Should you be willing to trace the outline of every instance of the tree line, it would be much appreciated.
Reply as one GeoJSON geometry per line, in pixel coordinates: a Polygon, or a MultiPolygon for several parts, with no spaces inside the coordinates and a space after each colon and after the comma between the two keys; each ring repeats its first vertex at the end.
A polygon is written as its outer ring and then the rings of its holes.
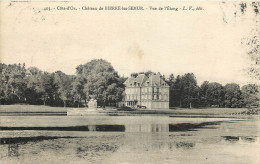
{"type": "MultiPolygon", "coordinates": [[[[120,77],[111,64],[103,59],[95,59],[83,65],[78,65],[76,68],[76,75],[67,75],[61,71],[57,71],[53,73],[46,72],[34,67],[26,68],[24,64],[8,64],[0,63],[0,104],[9,104],[22,103],[38,105],[63,106],[76,107],[86,106],[87,102],[92,98],[96,99],[99,106],[114,106],[123,100],[125,95],[124,90],[124,85],[125,77],[120,77]]],[[[241,87],[237,84],[233,83],[226,84],[225,86],[216,82],[212,82],[204,81],[202,85],[198,85],[195,75],[192,73],[186,73],[188,74],[175,76],[172,73],[167,79],[163,74],[162,77],[170,86],[170,107],[180,107],[184,108],[199,107],[228,107],[232,108],[237,107],[244,107],[257,106],[259,102],[259,87],[254,84],[248,84],[241,87]]],[[[148,76],[154,73],[151,71],[143,72],[148,76]]],[[[137,76],[139,73],[132,73],[131,76],[137,76]]]]}
{"type": "Polygon", "coordinates": [[[223,86],[222,84],[215,82],[204,81],[200,86],[197,83],[196,76],[192,73],[188,73],[182,76],[179,75],[175,78],[172,73],[169,78],[166,80],[170,86],[170,99],[173,101],[170,101],[170,106],[175,107],[182,107],[186,108],[197,107],[217,107],[236,108],[247,107],[258,106],[259,102],[259,87],[255,84],[248,84],[241,87],[235,83],[229,83],[223,86]]]}
{"type": "Polygon", "coordinates": [[[98,99],[96,100],[100,106],[111,105],[115,105],[116,102],[120,102],[123,97],[124,87],[123,83],[126,79],[119,76],[110,63],[101,59],[93,60],[83,65],[76,66],[76,75],[68,75],[60,71],[57,71],[53,73],[49,73],[41,70],[35,67],[31,67],[26,70],[25,64],[11,64],[7,65],[0,62],[0,71],[1,75],[0,80],[1,85],[0,88],[0,104],[9,104],[22,103],[38,105],[63,106],[78,107],[86,105],[90,98],[98,99]]]}

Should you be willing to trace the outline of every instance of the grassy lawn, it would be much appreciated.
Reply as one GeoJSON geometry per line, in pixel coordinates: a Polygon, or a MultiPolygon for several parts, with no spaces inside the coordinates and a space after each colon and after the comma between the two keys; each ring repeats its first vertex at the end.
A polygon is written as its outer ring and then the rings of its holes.
{"type": "Polygon", "coordinates": [[[189,109],[183,108],[180,108],[176,109],[165,109],[153,110],[145,109],[133,111],[110,111],[112,112],[107,111],[111,114],[121,114],[125,115],[130,114],[150,114],[175,115],[209,115],[207,116],[214,115],[229,115],[232,113],[237,113],[248,110],[245,108],[202,108],[197,108],[189,109]]]}
{"type": "Polygon", "coordinates": [[[180,113],[184,113],[201,114],[209,114],[209,115],[211,114],[218,115],[235,113],[240,112],[247,110],[247,108],[199,108],[197,109],[179,109],[175,110],[175,112],[180,113]]]}
{"type": "MultiPolygon", "coordinates": [[[[247,110],[246,108],[206,108],[188,109],[182,108],[163,110],[153,110],[145,109],[134,111],[116,111],[115,109],[109,108],[105,108],[107,109],[100,112],[105,113],[123,113],[128,114],[126,113],[133,114],[168,114],[191,115],[228,115],[232,113],[238,113],[247,110]]],[[[40,105],[22,105],[18,104],[16,105],[0,105],[0,113],[11,112],[19,113],[19,112],[23,113],[28,112],[55,112],[66,112],[72,108],[57,107],[53,107],[40,105]]]]}
{"type": "Polygon", "coordinates": [[[30,112],[68,112],[66,111],[70,108],[57,107],[53,107],[41,105],[20,105],[16,104],[18,105],[0,105],[0,112],[30,112]]]}

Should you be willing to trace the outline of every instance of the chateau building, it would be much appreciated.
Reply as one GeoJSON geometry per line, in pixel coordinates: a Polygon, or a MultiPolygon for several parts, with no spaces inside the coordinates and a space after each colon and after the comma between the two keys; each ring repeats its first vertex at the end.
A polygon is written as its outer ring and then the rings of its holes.
{"type": "Polygon", "coordinates": [[[144,74],[140,74],[136,77],[131,77],[126,80],[124,84],[126,85],[125,91],[126,95],[125,100],[125,106],[130,106],[130,107],[138,105],[143,106],[144,106],[149,109],[168,109],[169,107],[169,85],[164,81],[159,73],[157,74],[153,74],[148,77],[144,74]]]}

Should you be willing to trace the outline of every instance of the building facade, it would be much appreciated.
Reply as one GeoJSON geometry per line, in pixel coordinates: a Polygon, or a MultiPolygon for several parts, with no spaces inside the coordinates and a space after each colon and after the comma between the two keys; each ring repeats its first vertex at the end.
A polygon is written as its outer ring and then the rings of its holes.
{"type": "Polygon", "coordinates": [[[148,77],[144,74],[140,74],[136,77],[131,77],[126,80],[124,84],[125,84],[126,88],[125,89],[126,96],[125,97],[124,105],[132,107],[137,105],[144,106],[148,109],[169,109],[169,85],[164,81],[159,73],[157,74],[153,74],[148,77]]]}

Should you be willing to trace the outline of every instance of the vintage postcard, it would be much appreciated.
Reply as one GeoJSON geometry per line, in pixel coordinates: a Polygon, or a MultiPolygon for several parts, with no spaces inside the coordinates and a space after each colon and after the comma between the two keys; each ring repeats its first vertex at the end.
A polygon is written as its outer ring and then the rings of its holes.
{"type": "Polygon", "coordinates": [[[0,164],[19,163],[68,163],[141,164],[178,163],[182,164],[203,163],[229,163],[260,164],[260,45],[260,3],[251,1],[230,1],[226,2],[210,1],[198,2],[178,1],[21,1],[1,0],[0,5],[0,164]]]}

